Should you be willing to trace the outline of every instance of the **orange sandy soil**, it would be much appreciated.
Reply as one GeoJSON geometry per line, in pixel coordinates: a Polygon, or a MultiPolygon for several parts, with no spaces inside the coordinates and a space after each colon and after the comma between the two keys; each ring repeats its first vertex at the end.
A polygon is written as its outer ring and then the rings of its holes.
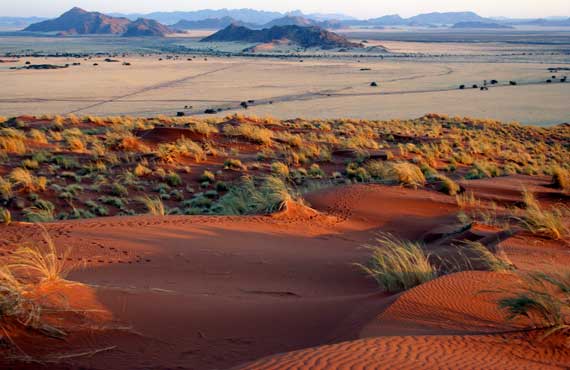
{"type": "MultiPolygon", "coordinates": [[[[29,333],[14,333],[13,338],[22,351],[43,363],[23,362],[20,351],[5,348],[0,354],[0,368],[115,369],[273,369],[514,368],[566,368],[570,362],[570,349],[557,337],[539,341],[540,333],[528,330],[525,321],[507,322],[496,306],[494,295],[480,292],[507,285],[513,278],[505,273],[474,271],[451,274],[397,295],[380,294],[374,281],[365,276],[351,263],[366,262],[369,252],[361,246],[371,241],[378,231],[391,232],[408,239],[429,241],[426,248],[438,251],[446,246],[445,229],[456,229],[458,209],[453,198],[431,191],[372,185],[357,185],[327,189],[306,196],[312,209],[290,203],[284,212],[270,216],[226,217],[174,216],[162,218],[143,216],[50,223],[46,226],[58,245],[75,247],[71,258],[87,267],[74,271],[68,279],[85,284],[44,287],[46,297],[68,303],[70,311],[46,315],[69,333],[63,341],[29,333]]],[[[476,225],[456,238],[475,240],[495,240],[496,245],[519,269],[532,270],[544,263],[569,265],[570,248],[562,242],[547,241],[522,233],[511,236],[499,235],[491,228],[476,225]]],[[[494,194],[506,203],[520,201],[510,197],[524,184],[546,201],[551,191],[548,178],[519,176],[467,182],[463,184],[481,198],[494,194]]],[[[6,256],[18,243],[39,239],[37,226],[19,223],[0,228],[0,252],[6,256]]]]}

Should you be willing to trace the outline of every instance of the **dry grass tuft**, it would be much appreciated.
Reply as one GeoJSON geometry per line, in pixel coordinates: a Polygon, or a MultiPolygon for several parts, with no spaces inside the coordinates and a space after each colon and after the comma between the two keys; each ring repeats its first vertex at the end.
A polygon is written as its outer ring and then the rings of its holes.
{"type": "Polygon", "coordinates": [[[544,337],[552,335],[556,333],[570,334],[570,272],[554,273],[540,273],[531,273],[524,275],[516,286],[511,289],[505,289],[498,292],[509,294],[507,297],[498,300],[498,306],[507,313],[507,319],[511,320],[523,317],[530,319],[534,328],[546,330],[544,337]]]}
{"type": "Polygon", "coordinates": [[[64,280],[75,266],[67,261],[71,251],[70,247],[60,252],[57,248],[53,240],[45,228],[40,225],[44,245],[33,245],[20,247],[12,256],[10,264],[10,268],[27,273],[31,278],[39,280],[40,282],[64,280]]]}
{"type": "Polygon", "coordinates": [[[390,234],[380,234],[376,240],[376,245],[366,245],[372,252],[372,256],[367,265],[357,264],[361,269],[375,279],[383,290],[392,293],[403,291],[437,278],[438,274],[437,269],[429,262],[429,256],[424,251],[420,244],[400,239],[390,234]]]}
{"type": "Polygon", "coordinates": [[[566,192],[570,192],[570,170],[557,166],[552,169],[553,176],[552,180],[553,184],[556,188],[561,189],[566,192]]]}
{"type": "Polygon", "coordinates": [[[415,188],[424,186],[426,182],[425,176],[424,175],[419,167],[411,163],[405,162],[398,162],[391,164],[389,172],[389,177],[400,184],[408,186],[415,188]]]}
{"type": "Polygon", "coordinates": [[[147,207],[148,213],[154,216],[165,216],[167,212],[166,211],[165,207],[160,197],[152,197],[146,196],[138,199],[147,207]]]}
{"type": "Polygon", "coordinates": [[[543,208],[535,197],[534,194],[524,189],[523,198],[526,208],[522,217],[518,217],[518,219],[526,229],[535,234],[539,234],[555,240],[560,240],[567,236],[570,232],[565,222],[570,213],[567,208],[559,207],[554,207],[548,210],[543,208]]]}

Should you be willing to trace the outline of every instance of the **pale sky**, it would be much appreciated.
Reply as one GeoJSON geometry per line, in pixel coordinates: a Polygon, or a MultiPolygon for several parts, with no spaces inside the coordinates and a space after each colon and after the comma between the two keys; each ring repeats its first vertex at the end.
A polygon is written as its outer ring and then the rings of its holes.
{"type": "Polygon", "coordinates": [[[249,8],[280,11],[284,12],[299,9],[306,13],[318,12],[323,13],[342,13],[362,18],[368,18],[397,13],[406,17],[428,12],[439,11],[474,11],[485,17],[502,16],[528,18],[535,18],[549,16],[565,16],[570,17],[570,0],[409,0],[301,0],[118,0],[25,0],[21,1],[7,0],[0,0],[0,16],[56,16],[74,6],[78,6],[92,11],[134,13],[146,13],[156,11],[186,11],[203,9],[236,8],[249,8]]]}

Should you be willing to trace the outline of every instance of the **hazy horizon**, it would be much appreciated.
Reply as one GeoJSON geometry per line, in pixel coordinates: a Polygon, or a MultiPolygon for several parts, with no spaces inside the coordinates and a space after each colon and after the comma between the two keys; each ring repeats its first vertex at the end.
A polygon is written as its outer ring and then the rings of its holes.
{"type": "Polygon", "coordinates": [[[413,16],[421,13],[440,12],[472,11],[486,17],[539,18],[553,16],[559,16],[570,17],[570,0],[545,0],[539,3],[535,1],[508,1],[498,2],[494,0],[481,0],[474,3],[470,1],[436,0],[428,2],[415,0],[403,0],[387,3],[370,0],[362,0],[349,3],[337,0],[315,0],[309,4],[305,1],[293,0],[268,3],[261,0],[244,0],[240,1],[226,0],[195,1],[183,0],[162,0],[159,4],[155,1],[149,0],[138,1],[134,0],[113,1],[109,0],[60,0],[47,2],[43,0],[31,0],[24,3],[13,3],[3,5],[0,14],[4,16],[31,17],[29,16],[52,17],[59,15],[69,9],[76,6],[92,11],[99,11],[105,13],[141,13],[179,11],[192,11],[204,9],[236,9],[249,8],[259,10],[285,12],[300,10],[305,13],[339,13],[359,18],[371,18],[391,14],[399,14],[405,17],[413,16]]]}

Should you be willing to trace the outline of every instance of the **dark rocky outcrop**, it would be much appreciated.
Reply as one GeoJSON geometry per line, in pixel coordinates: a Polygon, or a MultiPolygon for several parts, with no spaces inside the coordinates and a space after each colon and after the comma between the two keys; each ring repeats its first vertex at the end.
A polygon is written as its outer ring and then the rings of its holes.
{"type": "Polygon", "coordinates": [[[288,40],[303,47],[316,47],[324,49],[362,47],[362,44],[350,42],[347,38],[319,27],[312,26],[308,27],[294,26],[275,26],[269,29],[255,30],[235,25],[231,25],[202,40],[204,42],[233,42],[266,43],[282,40],[288,40]]]}

